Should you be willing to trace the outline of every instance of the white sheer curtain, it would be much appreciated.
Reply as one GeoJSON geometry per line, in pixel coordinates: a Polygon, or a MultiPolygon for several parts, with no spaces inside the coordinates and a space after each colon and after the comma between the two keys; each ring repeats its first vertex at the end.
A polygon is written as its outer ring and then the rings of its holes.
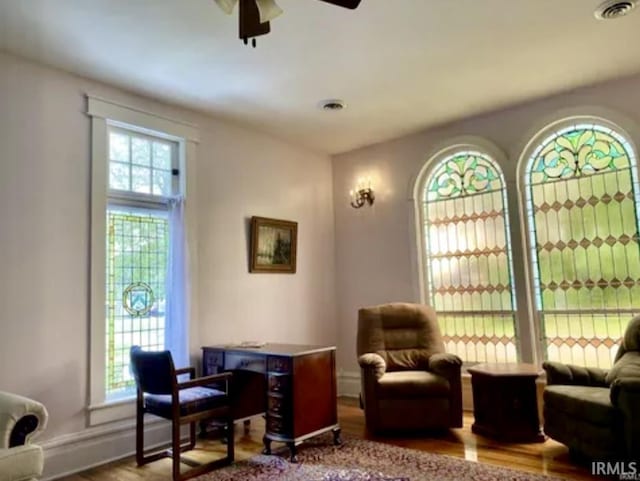
{"type": "Polygon", "coordinates": [[[187,295],[186,291],[187,281],[187,249],[184,222],[184,197],[177,197],[169,200],[169,248],[166,292],[165,329],[165,348],[171,351],[176,368],[189,366],[189,353],[188,340],[189,324],[187,316],[187,295]]]}

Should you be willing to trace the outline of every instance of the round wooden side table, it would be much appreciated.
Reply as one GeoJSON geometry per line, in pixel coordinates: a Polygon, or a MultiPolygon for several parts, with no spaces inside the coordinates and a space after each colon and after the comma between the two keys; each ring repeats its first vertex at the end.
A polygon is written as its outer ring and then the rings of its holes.
{"type": "Polygon", "coordinates": [[[542,442],[546,439],[540,426],[538,413],[536,380],[543,371],[536,365],[524,363],[486,363],[467,368],[471,376],[474,406],[474,415],[475,421],[472,427],[472,432],[506,442],[542,442]]]}

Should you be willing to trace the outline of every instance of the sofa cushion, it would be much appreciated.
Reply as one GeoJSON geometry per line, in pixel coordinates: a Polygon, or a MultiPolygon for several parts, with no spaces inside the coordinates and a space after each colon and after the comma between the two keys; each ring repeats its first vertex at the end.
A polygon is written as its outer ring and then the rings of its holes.
{"type": "Polygon", "coordinates": [[[596,424],[611,426],[617,423],[618,415],[617,411],[610,402],[610,390],[606,387],[594,387],[570,385],[553,385],[545,387],[544,394],[545,409],[560,411],[569,417],[577,418],[591,423],[596,424]]]}
{"type": "Polygon", "coordinates": [[[608,373],[606,377],[606,383],[612,384],[616,379],[626,377],[640,377],[640,352],[636,351],[628,351],[617,361],[608,373]]]}
{"type": "Polygon", "coordinates": [[[448,381],[443,377],[424,371],[398,371],[394,372],[386,372],[378,381],[378,392],[380,398],[393,399],[402,399],[444,396],[448,396],[450,392],[450,386],[448,381]]]}
{"type": "Polygon", "coordinates": [[[550,409],[546,404],[544,410],[544,430],[545,434],[587,457],[596,460],[612,459],[624,452],[624,438],[619,427],[592,423],[575,417],[571,417],[562,411],[550,409]]]}

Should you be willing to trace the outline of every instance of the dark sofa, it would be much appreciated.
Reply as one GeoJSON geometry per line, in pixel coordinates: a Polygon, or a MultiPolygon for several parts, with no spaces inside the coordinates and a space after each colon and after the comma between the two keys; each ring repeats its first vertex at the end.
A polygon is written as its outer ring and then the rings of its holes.
{"type": "Polygon", "coordinates": [[[544,430],[548,436],[568,446],[576,457],[597,460],[628,460],[637,458],[640,454],[640,316],[636,316],[628,325],[612,369],[608,371],[596,368],[588,368],[549,362],[543,364],[547,377],[547,386],[544,391],[544,430]]]}

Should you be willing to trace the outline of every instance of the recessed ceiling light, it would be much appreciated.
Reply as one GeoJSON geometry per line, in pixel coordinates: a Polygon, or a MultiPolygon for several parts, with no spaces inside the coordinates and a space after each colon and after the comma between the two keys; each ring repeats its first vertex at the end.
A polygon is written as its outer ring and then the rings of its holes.
{"type": "Polygon", "coordinates": [[[326,111],[338,111],[342,110],[346,108],[346,104],[343,100],[339,99],[327,99],[319,102],[319,108],[326,111]]]}
{"type": "Polygon", "coordinates": [[[637,5],[635,0],[607,0],[597,8],[594,14],[597,19],[604,20],[616,19],[628,15],[637,5]]]}

